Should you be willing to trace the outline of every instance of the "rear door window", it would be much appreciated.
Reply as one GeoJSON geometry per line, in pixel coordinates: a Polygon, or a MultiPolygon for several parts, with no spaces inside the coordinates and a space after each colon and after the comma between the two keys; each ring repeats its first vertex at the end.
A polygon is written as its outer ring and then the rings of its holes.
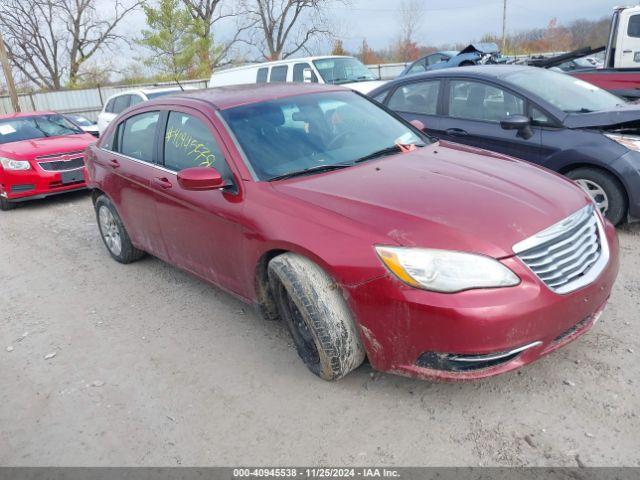
{"type": "Polygon", "coordinates": [[[113,98],[108,101],[106,106],[105,108],[105,112],[110,113],[114,113],[114,110],[115,98],[113,98]]]}
{"type": "Polygon", "coordinates": [[[267,82],[268,74],[268,68],[264,67],[265,68],[259,68],[257,72],[256,83],[265,83],[267,82]]]}
{"type": "Polygon", "coordinates": [[[133,106],[137,104],[142,103],[144,100],[140,95],[134,94],[130,96],[130,102],[129,106],[133,106]]]}
{"type": "Polygon", "coordinates": [[[441,54],[434,54],[427,57],[426,60],[427,65],[430,66],[437,64],[441,62],[448,61],[449,57],[445,55],[441,54]]]}
{"type": "Polygon", "coordinates": [[[452,80],[449,84],[449,116],[456,118],[485,121],[498,123],[507,116],[525,115],[525,104],[524,100],[498,87],[475,81],[452,80]]]}
{"type": "Polygon", "coordinates": [[[130,106],[131,95],[123,95],[119,96],[114,99],[114,103],[112,113],[118,114],[120,113],[130,106]]]}
{"type": "Polygon", "coordinates": [[[287,65],[272,67],[269,82],[273,83],[282,82],[286,82],[288,69],[287,65]]]}
{"type": "Polygon", "coordinates": [[[160,113],[156,111],[139,114],[128,118],[118,126],[118,135],[119,139],[118,146],[118,152],[129,157],[151,163],[154,159],[155,136],[160,113]]]}
{"type": "Polygon", "coordinates": [[[393,110],[403,112],[427,115],[435,115],[437,112],[437,108],[440,85],[440,81],[426,81],[413,83],[399,87],[396,90],[388,101],[388,107],[393,110]]]}

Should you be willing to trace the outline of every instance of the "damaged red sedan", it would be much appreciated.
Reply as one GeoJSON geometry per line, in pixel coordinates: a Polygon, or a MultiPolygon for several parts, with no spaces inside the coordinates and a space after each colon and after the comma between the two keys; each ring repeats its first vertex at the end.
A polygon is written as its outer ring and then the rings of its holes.
{"type": "Polygon", "coordinates": [[[147,252],[196,275],[259,307],[264,317],[286,322],[299,355],[311,372],[327,380],[339,379],[368,359],[377,370],[424,378],[456,380],[486,377],[518,368],[568,343],[592,327],[605,306],[618,271],[618,246],[614,227],[601,216],[586,193],[566,179],[522,161],[470,147],[435,141],[387,110],[360,95],[340,87],[278,84],[221,88],[158,99],[127,110],[113,122],[98,143],[87,150],[87,167],[100,233],[111,256],[122,264],[132,262],[147,252]]]}
{"type": "Polygon", "coordinates": [[[0,115],[0,210],[11,210],[18,202],[46,197],[74,190],[85,188],[84,169],[84,149],[97,138],[85,132],[61,115],[54,112],[32,112],[4,115],[0,115]]]}

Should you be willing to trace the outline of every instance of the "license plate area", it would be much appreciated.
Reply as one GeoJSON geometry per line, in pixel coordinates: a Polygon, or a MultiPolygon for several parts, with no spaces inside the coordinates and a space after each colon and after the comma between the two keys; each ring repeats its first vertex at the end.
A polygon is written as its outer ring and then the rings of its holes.
{"type": "Polygon", "coordinates": [[[84,181],[84,174],[82,169],[77,169],[79,170],[75,170],[63,172],[60,173],[61,177],[61,183],[64,185],[81,182],[84,181]]]}

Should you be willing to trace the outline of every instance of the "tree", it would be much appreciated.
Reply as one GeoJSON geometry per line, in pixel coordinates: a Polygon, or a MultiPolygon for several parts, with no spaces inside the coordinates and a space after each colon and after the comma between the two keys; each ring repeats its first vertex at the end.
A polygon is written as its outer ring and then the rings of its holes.
{"type": "Polygon", "coordinates": [[[320,37],[330,35],[323,9],[331,0],[244,0],[243,8],[248,16],[252,21],[252,29],[253,37],[248,42],[257,48],[265,59],[270,60],[284,59],[301,51],[309,52],[309,46],[311,41],[320,37]]]}
{"type": "Polygon", "coordinates": [[[418,29],[420,20],[422,16],[420,3],[416,0],[402,0],[399,10],[400,26],[400,34],[395,47],[395,56],[397,61],[404,62],[408,62],[417,59],[420,54],[419,48],[414,38],[418,29]]]}
{"type": "Polygon", "coordinates": [[[169,77],[173,80],[178,81],[183,78],[188,71],[194,69],[196,54],[199,45],[195,31],[198,27],[197,22],[192,17],[186,7],[183,6],[180,0],[160,0],[156,8],[148,4],[143,5],[146,21],[149,28],[142,31],[142,37],[138,42],[152,51],[152,56],[144,62],[151,66],[161,66],[164,71],[169,72],[169,77]]]}
{"type": "Polygon", "coordinates": [[[236,24],[234,29],[235,33],[231,39],[225,42],[214,42],[215,33],[214,30],[216,24],[226,19],[243,17],[242,10],[235,11],[232,9],[223,10],[223,0],[183,0],[186,7],[198,27],[194,32],[198,40],[197,53],[198,58],[202,65],[201,70],[206,71],[208,76],[215,67],[224,63],[228,55],[231,48],[239,41],[241,36],[247,29],[251,27],[251,24],[236,24]]]}
{"type": "Polygon", "coordinates": [[[138,6],[137,0],[132,0],[126,4],[121,0],[116,0],[111,16],[105,18],[96,11],[97,0],[3,0],[0,4],[0,31],[4,35],[10,60],[15,68],[23,75],[41,88],[60,89],[65,81],[72,85],[76,85],[82,74],[82,66],[104,48],[110,48],[123,39],[117,32],[117,27],[126,16],[138,6]]]}
{"type": "Polygon", "coordinates": [[[362,63],[366,65],[371,64],[377,64],[381,63],[381,58],[370,48],[366,39],[363,40],[359,54],[359,57],[362,63]]]}
{"type": "Polygon", "coordinates": [[[343,46],[343,44],[342,40],[336,40],[333,45],[331,55],[335,55],[342,56],[347,55],[347,53],[343,46]]]}

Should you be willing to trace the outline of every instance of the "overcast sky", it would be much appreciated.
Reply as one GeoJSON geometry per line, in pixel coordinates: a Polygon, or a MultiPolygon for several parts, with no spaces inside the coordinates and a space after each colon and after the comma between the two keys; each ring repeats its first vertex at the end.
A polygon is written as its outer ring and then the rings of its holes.
{"type": "MultiPolygon", "coordinates": [[[[422,18],[417,43],[435,45],[462,42],[478,39],[485,33],[501,34],[503,0],[418,0],[423,6],[422,18]]],[[[342,34],[345,46],[355,51],[365,36],[371,47],[378,48],[386,46],[398,33],[397,10],[401,0],[352,0],[352,7],[333,7],[332,12],[334,19],[343,19],[342,34]]],[[[555,17],[563,24],[578,18],[596,19],[611,15],[613,7],[624,3],[633,4],[633,0],[552,0],[507,0],[507,30],[513,31],[546,26],[551,19],[555,17]]]]}

